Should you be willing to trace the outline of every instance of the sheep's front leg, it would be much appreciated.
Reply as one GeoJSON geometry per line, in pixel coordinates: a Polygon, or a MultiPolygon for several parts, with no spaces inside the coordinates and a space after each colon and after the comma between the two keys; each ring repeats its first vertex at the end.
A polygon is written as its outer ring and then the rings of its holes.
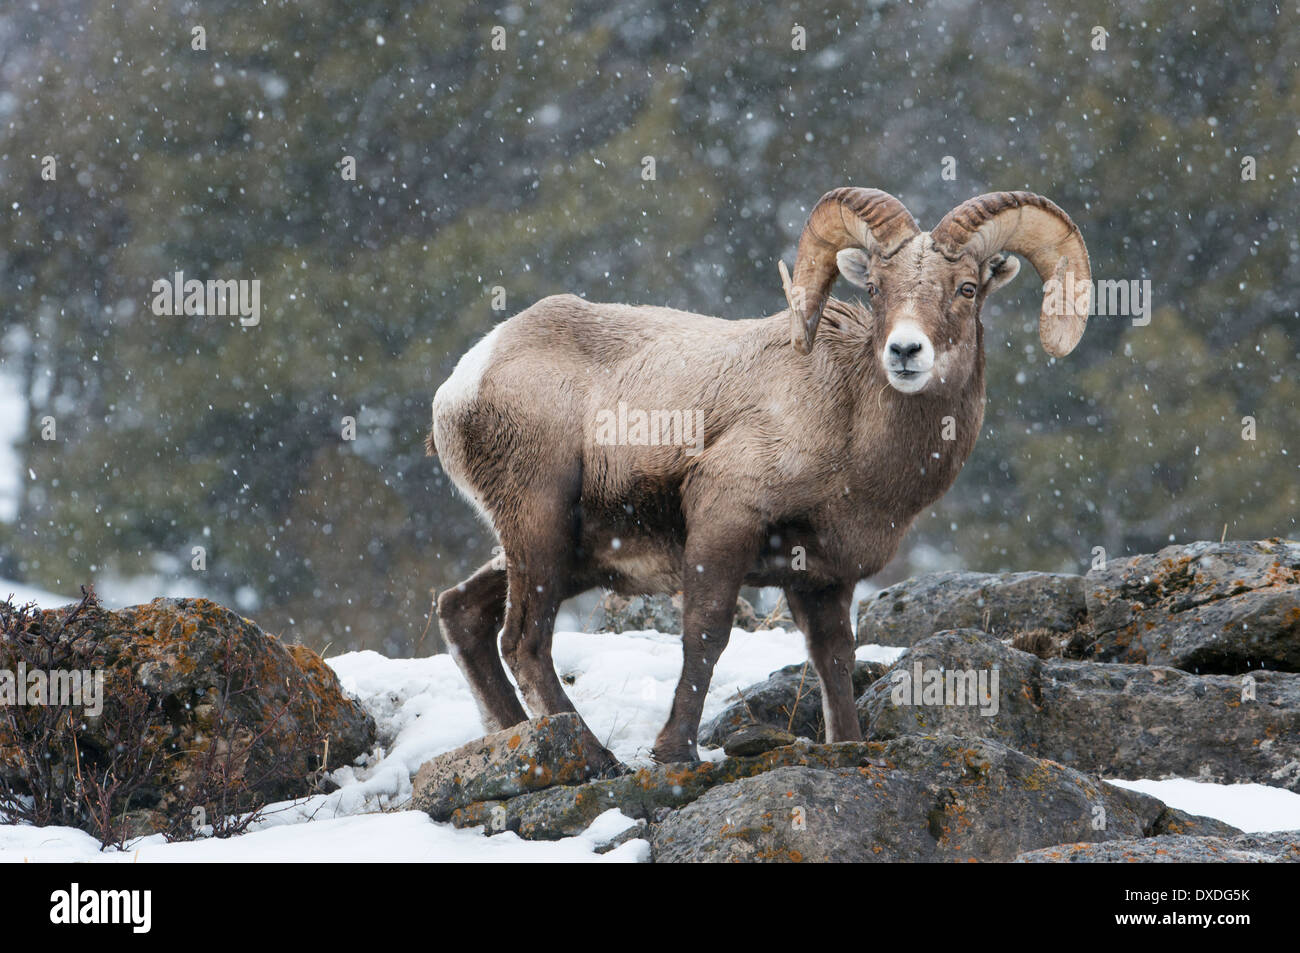
{"type": "Polygon", "coordinates": [[[862,736],[853,693],[852,675],[855,663],[854,642],[850,620],[853,584],[840,584],[814,590],[787,588],[786,595],[795,623],[804,634],[810,658],[822,685],[823,711],[828,742],[859,741],[862,736]]]}
{"type": "Polygon", "coordinates": [[[653,760],[664,763],[699,760],[696,743],[705,697],[710,684],[715,664],[728,643],[741,583],[757,551],[757,543],[745,534],[729,534],[711,526],[705,533],[688,534],[683,571],[683,668],[674,696],[669,718],[656,740],[652,753],[653,760]]]}

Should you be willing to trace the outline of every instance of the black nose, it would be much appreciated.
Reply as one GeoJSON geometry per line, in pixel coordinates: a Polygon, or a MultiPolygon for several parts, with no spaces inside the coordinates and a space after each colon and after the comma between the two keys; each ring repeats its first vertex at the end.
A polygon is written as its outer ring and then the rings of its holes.
{"type": "Polygon", "coordinates": [[[893,343],[889,344],[889,349],[891,356],[897,358],[904,363],[909,359],[917,355],[922,350],[923,344],[916,342],[909,342],[905,344],[893,343]]]}

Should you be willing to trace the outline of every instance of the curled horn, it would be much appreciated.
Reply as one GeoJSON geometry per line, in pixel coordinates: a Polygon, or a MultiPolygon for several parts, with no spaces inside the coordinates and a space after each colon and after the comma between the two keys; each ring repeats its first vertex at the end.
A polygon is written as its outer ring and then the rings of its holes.
{"type": "Polygon", "coordinates": [[[1004,250],[1023,256],[1031,263],[1045,286],[1039,324],[1040,340],[1045,351],[1053,357],[1062,357],[1071,352],[1082,337],[1090,308],[1091,276],[1088,253],[1078,227],[1065,212],[1049,200],[1032,192],[992,192],[968,200],[951,210],[930,233],[936,248],[950,259],[970,252],[981,262],[1004,250]]]}
{"type": "Polygon", "coordinates": [[[849,247],[861,247],[871,252],[890,254],[920,231],[912,216],[898,198],[877,189],[842,187],[826,193],[812,209],[799,241],[793,280],[782,261],[779,266],[791,317],[791,342],[797,353],[806,354],[811,351],[819,323],[833,283],[839,273],[835,258],[838,252],[849,247]]]}

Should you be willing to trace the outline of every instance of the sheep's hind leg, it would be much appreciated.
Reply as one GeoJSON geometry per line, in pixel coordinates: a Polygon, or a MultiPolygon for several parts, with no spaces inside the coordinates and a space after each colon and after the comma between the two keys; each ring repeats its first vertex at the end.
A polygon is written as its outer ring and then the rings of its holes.
{"type": "MultiPolygon", "coordinates": [[[[569,594],[572,535],[568,530],[572,520],[571,507],[557,504],[545,509],[538,501],[530,512],[529,527],[552,531],[534,535],[526,555],[516,556],[507,533],[502,536],[507,555],[508,597],[502,640],[502,654],[514,674],[527,705],[536,716],[576,712],[554,668],[552,650],[555,619],[561,602],[569,594]]],[[[619,763],[602,745],[602,771],[612,771],[619,763]]]]}
{"type": "Polygon", "coordinates": [[[437,612],[450,653],[468,682],[487,732],[501,730],[527,720],[527,715],[506,675],[498,653],[497,638],[503,622],[507,592],[507,573],[495,560],[484,565],[465,581],[438,595],[437,612]]]}
{"type": "Polygon", "coordinates": [[[816,590],[786,589],[786,596],[796,625],[804,633],[811,661],[821,682],[826,735],[829,742],[858,741],[862,736],[853,693],[852,675],[855,663],[854,642],[850,621],[853,586],[840,584],[816,590]]]}

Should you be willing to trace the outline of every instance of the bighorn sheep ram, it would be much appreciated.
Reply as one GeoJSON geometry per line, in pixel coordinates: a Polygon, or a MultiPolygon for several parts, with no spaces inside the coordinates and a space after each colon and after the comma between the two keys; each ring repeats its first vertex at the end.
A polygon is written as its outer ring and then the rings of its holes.
{"type": "Polygon", "coordinates": [[[572,295],[549,296],[500,324],[466,353],[434,398],[428,451],[493,527],[504,554],[438,597],[437,609],[451,653],[467,678],[489,731],[527,719],[501,664],[497,643],[535,715],[574,711],[551,661],[553,626],[561,601],[598,586],[626,594],[682,591],[684,664],[665,726],[651,754],[659,762],[695,760],[699,720],[715,663],[727,644],[740,586],[782,586],[821,683],[828,741],[861,738],[852,689],[851,597],[857,582],[878,572],[891,559],[914,518],[949,489],[977,441],[985,402],[982,302],[1019,271],[1012,253],[1026,257],[1046,284],[1039,324],[1041,344],[1053,358],[1069,354],[1083,334],[1089,308],[1091,269],[1082,235],[1064,210],[1028,191],[991,193],[963,202],[925,233],[898,199],[877,189],[839,188],[824,195],[812,210],[799,242],[793,280],[780,264],[789,310],[766,318],[731,321],[663,308],[591,303],[572,295]],[[679,430],[664,440],[624,426],[624,418],[642,423],[651,409],[679,430]],[[828,297],[837,273],[867,291],[867,307],[828,297]]]}

